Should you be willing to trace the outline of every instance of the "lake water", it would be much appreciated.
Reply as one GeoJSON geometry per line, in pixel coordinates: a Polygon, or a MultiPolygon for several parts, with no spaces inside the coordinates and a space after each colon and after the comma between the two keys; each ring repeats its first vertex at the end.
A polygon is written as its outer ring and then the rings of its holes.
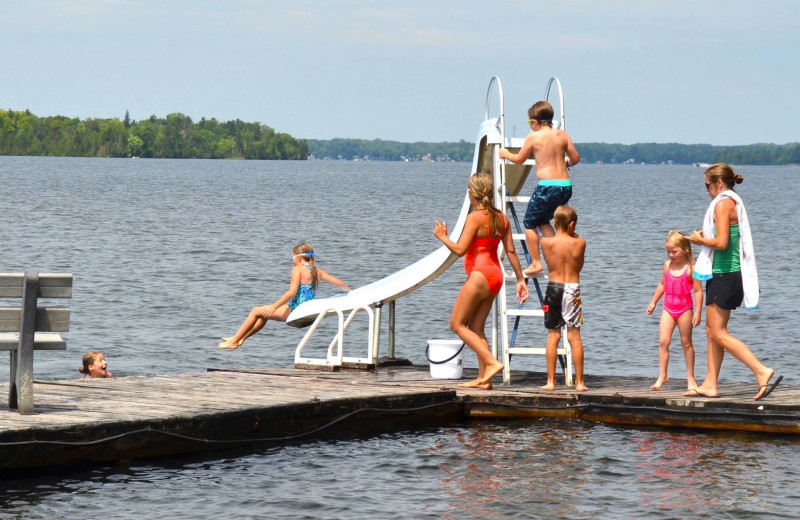
{"type": "MultiPolygon", "coordinates": [[[[36,353],[36,379],[75,379],[83,352],[102,349],[115,376],[179,373],[217,368],[290,367],[302,330],[271,323],[238,351],[218,351],[219,336],[233,334],[253,305],[273,302],[288,288],[290,250],[299,240],[313,243],[321,266],[356,287],[385,276],[425,256],[440,245],[432,233],[434,219],[456,222],[471,165],[439,163],[208,161],[196,160],[125,160],[0,157],[1,271],[72,272],[75,277],[68,351],[36,353]]],[[[798,440],[794,438],[615,428],[572,421],[539,420],[523,422],[477,422],[332,442],[313,442],[252,453],[219,454],[167,461],[140,461],[45,478],[4,481],[0,518],[58,518],[100,512],[113,518],[139,518],[152,513],[173,518],[541,518],[756,518],[764,509],[776,518],[796,518],[800,509],[798,440]]],[[[589,242],[582,282],[587,385],[594,374],[657,376],[658,317],[644,314],[660,275],[667,231],[698,229],[709,201],[699,167],[660,165],[580,165],[572,170],[579,232],[589,242]]],[[[754,231],[762,297],[758,311],[735,311],[729,328],[790,383],[800,380],[794,353],[800,292],[797,281],[800,167],[738,167],[746,182],[736,188],[745,201],[754,231]]],[[[447,325],[451,306],[464,276],[460,262],[441,277],[397,303],[397,354],[424,366],[426,339],[452,337],[447,325]]],[[[723,380],[754,381],[746,367],[728,358],[722,368],[723,380]]],[[[698,377],[705,375],[705,334],[701,327],[694,332],[698,377]]],[[[671,378],[686,376],[677,338],[672,340],[671,378]]],[[[513,369],[545,370],[541,356],[516,356],[513,369]]],[[[538,323],[520,331],[521,340],[544,346],[544,333],[538,323]]],[[[357,328],[347,338],[347,355],[365,348],[366,335],[357,328]]],[[[323,294],[335,294],[335,288],[322,285],[323,294]]],[[[476,366],[468,353],[465,366],[476,366]]]]}

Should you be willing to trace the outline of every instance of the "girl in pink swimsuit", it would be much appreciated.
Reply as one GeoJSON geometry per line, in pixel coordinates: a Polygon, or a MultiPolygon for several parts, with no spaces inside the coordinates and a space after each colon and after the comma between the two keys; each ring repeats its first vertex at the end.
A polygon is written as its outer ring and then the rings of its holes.
{"type": "Polygon", "coordinates": [[[514,246],[507,219],[493,204],[492,176],[487,173],[478,173],[470,177],[468,184],[468,193],[473,210],[467,217],[463,232],[456,243],[449,238],[446,223],[435,221],[434,234],[453,253],[459,256],[465,256],[465,269],[468,276],[456,299],[450,319],[450,327],[468,347],[476,353],[478,360],[478,378],[460,385],[465,387],[492,389],[491,379],[503,369],[504,365],[492,355],[484,330],[486,320],[494,302],[495,296],[502,287],[504,275],[498,256],[498,247],[501,242],[516,276],[516,294],[521,303],[528,298],[528,290],[514,246]]]}
{"type": "Polygon", "coordinates": [[[703,297],[701,281],[692,278],[692,264],[693,256],[690,242],[686,236],[676,231],[671,231],[666,240],[668,259],[664,264],[661,280],[646,311],[648,315],[652,314],[659,300],[664,296],[663,307],[659,329],[659,375],[657,381],[651,386],[651,390],[658,390],[668,380],[667,371],[669,360],[669,347],[676,324],[678,326],[687,369],[687,388],[695,388],[694,366],[695,356],[692,341],[692,327],[700,325],[703,297]]]}

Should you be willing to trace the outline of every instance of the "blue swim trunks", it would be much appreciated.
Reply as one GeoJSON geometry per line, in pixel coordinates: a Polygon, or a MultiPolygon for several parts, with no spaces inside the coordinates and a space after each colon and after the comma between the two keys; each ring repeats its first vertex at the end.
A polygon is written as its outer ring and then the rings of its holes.
{"type": "Polygon", "coordinates": [[[534,229],[541,225],[549,223],[553,219],[556,208],[561,205],[566,205],[570,199],[572,194],[572,187],[571,180],[540,180],[528,204],[523,222],[525,229],[534,229]]]}

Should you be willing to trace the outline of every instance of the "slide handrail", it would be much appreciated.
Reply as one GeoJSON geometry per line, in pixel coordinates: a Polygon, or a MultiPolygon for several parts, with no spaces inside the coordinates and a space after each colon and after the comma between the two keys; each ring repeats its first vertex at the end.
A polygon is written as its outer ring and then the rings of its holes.
{"type": "Polygon", "coordinates": [[[497,84],[499,100],[499,110],[498,125],[501,136],[501,142],[505,144],[505,128],[504,105],[504,95],[501,81],[498,76],[493,76],[490,81],[487,90],[485,106],[485,116],[484,120],[488,120],[489,118],[490,99],[492,88],[495,83],[497,84]]]}
{"type": "Polygon", "coordinates": [[[560,81],[557,77],[553,76],[549,80],[546,87],[545,95],[544,99],[549,102],[549,98],[552,85],[554,84],[557,86],[557,90],[559,98],[560,122],[560,129],[566,130],[565,125],[565,120],[564,101],[563,90],[560,81]]]}

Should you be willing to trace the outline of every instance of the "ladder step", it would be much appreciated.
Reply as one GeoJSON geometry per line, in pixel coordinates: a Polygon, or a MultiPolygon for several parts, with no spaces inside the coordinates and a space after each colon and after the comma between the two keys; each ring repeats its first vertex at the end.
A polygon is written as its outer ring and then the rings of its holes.
{"type": "Polygon", "coordinates": [[[507,203],[528,203],[531,197],[529,196],[507,196],[506,199],[507,203]]]}
{"type": "Polygon", "coordinates": [[[526,238],[526,237],[524,233],[512,233],[512,239],[515,240],[523,240],[523,242],[526,238]]]}
{"type": "MultiPolygon", "coordinates": [[[[536,164],[534,159],[526,159],[522,164],[522,165],[527,166],[535,166],[535,163],[536,164]]],[[[506,159],[504,162],[507,165],[511,165],[515,166],[518,165],[506,159]]]]}
{"type": "MultiPolygon", "coordinates": [[[[515,347],[508,349],[509,354],[532,355],[546,355],[546,348],[535,348],[515,347]]],[[[557,351],[557,355],[567,355],[566,349],[560,347],[557,351]]]]}
{"type": "Polygon", "coordinates": [[[509,316],[519,316],[540,317],[544,317],[544,312],[539,309],[507,309],[505,313],[509,316]]]}
{"type": "MultiPolygon", "coordinates": [[[[547,280],[547,275],[543,270],[533,275],[524,275],[527,279],[531,280],[533,279],[537,279],[541,281],[547,280]]],[[[512,281],[516,282],[516,275],[512,272],[505,272],[505,279],[508,281],[512,281]]],[[[506,284],[508,285],[513,288],[513,284],[506,284]]]]}

